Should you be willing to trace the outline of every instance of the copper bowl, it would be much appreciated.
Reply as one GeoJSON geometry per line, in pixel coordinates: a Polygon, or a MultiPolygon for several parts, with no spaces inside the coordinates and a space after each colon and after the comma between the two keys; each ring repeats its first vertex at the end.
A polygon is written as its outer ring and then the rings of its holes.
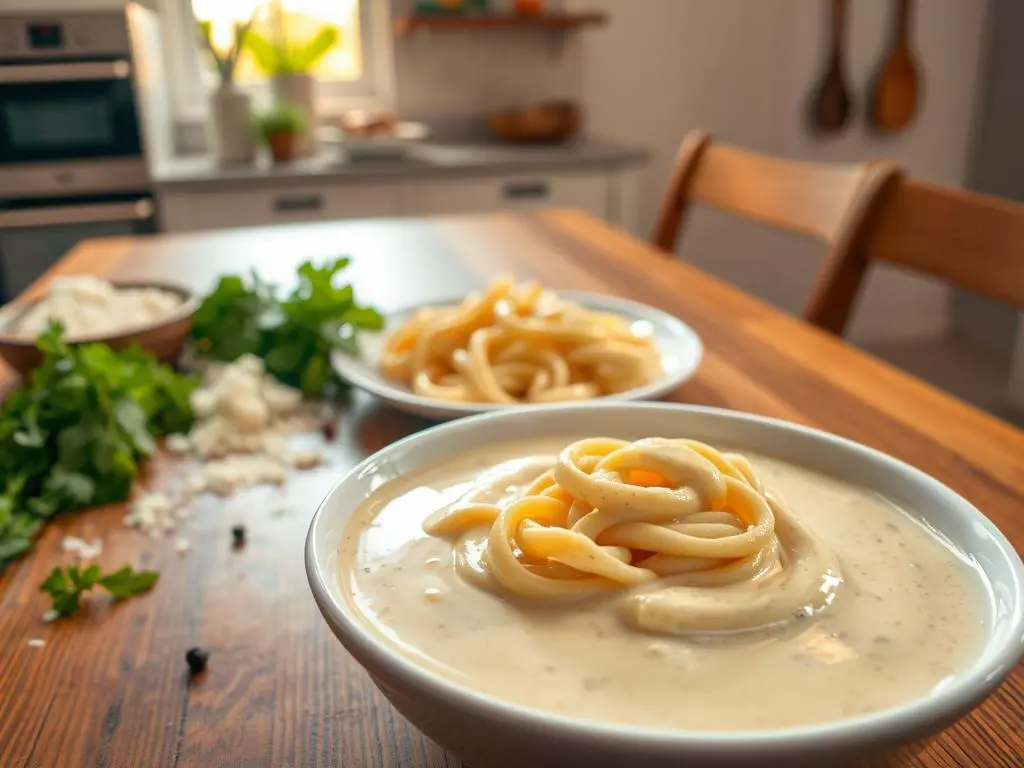
{"type": "Polygon", "coordinates": [[[583,122],[582,110],[575,103],[567,101],[549,101],[526,107],[493,113],[487,116],[487,124],[492,134],[500,140],[519,143],[532,143],[561,142],[569,140],[579,132],[583,122]]]}
{"type": "MultiPolygon", "coordinates": [[[[174,364],[179,359],[191,330],[199,299],[193,291],[177,283],[159,280],[135,281],[111,281],[114,286],[120,288],[155,288],[178,296],[182,302],[173,312],[155,323],[132,327],[113,333],[74,337],[69,343],[73,346],[92,343],[102,343],[118,351],[136,344],[162,362],[174,364]]],[[[0,356],[10,367],[25,378],[42,360],[42,355],[35,345],[35,339],[12,333],[13,329],[27,311],[41,300],[42,296],[28,300],[17,300],[0,308],[0,356]]]]}

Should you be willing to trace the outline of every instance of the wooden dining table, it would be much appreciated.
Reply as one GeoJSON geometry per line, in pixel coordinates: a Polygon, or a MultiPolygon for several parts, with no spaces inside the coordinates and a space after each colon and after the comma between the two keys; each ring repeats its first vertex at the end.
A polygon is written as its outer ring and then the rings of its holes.
{"type": "MultiPolygon", "coordinates": [[[[341,415],[337,440],[310,437],[328,460],[322,468],[293,475],[284,486],[244,490],[229,498],[199,497],[182,529],[192,548],[178,554],[169,539],[155,541],[122,525],[123,505],[87,511],[53,520],[30,553],[0,574],[0,764],[3,768],[305,766],[435,768],[460,764],[398,715],[329,631],[312,600],[304,572],[303,542],[311,516],[328,489],[363,457],[427,424],[357,393],[341,415]],[[40,621],[49,601],[38,587],[53,566],[72,562],[60,545],[65,534],[104,541],[100,564],[113,568],[129,562],[162,572],[154,591],[116,604],[92,597],[74,617],[50,623],[40,621]],[[208,670],[190,679],[184,655],[191,645],[210,649],[208,670]],[[231,528],[242,523],[249,531],[245,548],[233,548],[231,528]]],[[[887,452],[940,479],[982,509],[1019,549],[1024,545],[1024,433],[695,268],[578,211],[550,210],[531,214],[489,214],[445,218],[341,222],[88,241],[77,246],[28,292],[38,295],[56,275],[90,274],[113,279],[162,278],[209,290],[220,274],[258,271],[266,281],[293,283],[296,266],[304,259],[324,260],[342,254],[353,257],[346,274],[360,299],[385,311],[464,294],[503,274],[539,280],[551,288],[593,291],[635,299],[678,316],[700,334],[707,351],[697,375],[668,398],[674,402],[716,406],[772,416],[827,430],[887,452]]],[[[933,740],[872,761],[873,766],[981,767],[1020,766],[1024,760],[1024,676],[1020,665],[986,702],[933,740]]],[[[173,490],[186,476],[180,459],[154,458],[143,482],[173,490]]],[[[9,371],[0,374],[0,387],[17,386],[9,371]]]]}

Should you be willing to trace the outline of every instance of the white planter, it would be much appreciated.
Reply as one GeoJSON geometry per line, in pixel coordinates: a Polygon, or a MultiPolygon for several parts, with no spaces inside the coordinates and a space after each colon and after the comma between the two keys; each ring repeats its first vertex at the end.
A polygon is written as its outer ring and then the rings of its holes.
{"type": "Polygon", "coordinates": [[[297,145],[298,155],[307,157],[316,151],[315,134],[315,127],[316,111],[315,96],[316,80],[309,74],[278,74],[271,77],[271,85],[275,103],[279,104],[287,102],[295,106],[301,110],[306,120],[306,131],[298,137],[297,145]]]}
{"type": "Polygon", "coordinates": [[[251,163],[255,160],[256,143],[251,118],[250,96],[231,85],[222,85],[212,94],[210,103],[209,142],[214,156],[220,163],[251,163]]]}

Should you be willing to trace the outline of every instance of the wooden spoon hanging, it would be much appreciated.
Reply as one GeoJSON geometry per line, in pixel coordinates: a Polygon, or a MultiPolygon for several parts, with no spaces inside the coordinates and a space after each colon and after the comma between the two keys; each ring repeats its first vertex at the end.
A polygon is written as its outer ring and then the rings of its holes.
{"type": "Polygon", "coordinates": [[[851,99],[845,82],[842,65],[846,16],[846,0],[832,0],[831,37],[827,69],[824,76],[812,97],[810,118],[813,128],[822,133],[835,133],[843,129],[848,122],[852,110],[851,99]]]}
{"type": "Polygon", "coordinates": [[[919,70],[910,47],[910,32],[912,0],[896,0],[896,33],[893,46],[876,80],[872,101],[871,117],[876,127],[882,131],[895,133],[904,130],[913,120],[918,110],[921,86],[919,70]]]}

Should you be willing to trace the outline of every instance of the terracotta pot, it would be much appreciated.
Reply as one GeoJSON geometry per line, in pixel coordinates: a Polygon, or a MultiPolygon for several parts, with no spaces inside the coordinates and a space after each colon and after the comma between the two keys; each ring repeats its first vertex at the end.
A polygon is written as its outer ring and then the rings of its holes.
{"type": "Polygon", "coordinates": [[[276,163],[286,163],[291,161],[296,158],[298,145],[297,137],[295,133],[287,132],[277,132],[266,135],[266,140],[270,149],[273,158],[276,163]]]}
{"type": "Polygon", "coordinates": [[[538,15],[542,13],[544,9],[544,5],[543,0],[515,0],[515,8],[516,12],[523,15],[538,15]]]}
{"type": "Polygon", "coordinates": [[[306,121],[306,126],[301,134],[296,136],[296,155],[311,156],[316,152],[316,145],[314,129],[316,121],[316,82],[312,75],[297,73],[295,74],[279,74],[271,77],[271,88],[276,104],[290,103],[301,111],[306,121]]]}

